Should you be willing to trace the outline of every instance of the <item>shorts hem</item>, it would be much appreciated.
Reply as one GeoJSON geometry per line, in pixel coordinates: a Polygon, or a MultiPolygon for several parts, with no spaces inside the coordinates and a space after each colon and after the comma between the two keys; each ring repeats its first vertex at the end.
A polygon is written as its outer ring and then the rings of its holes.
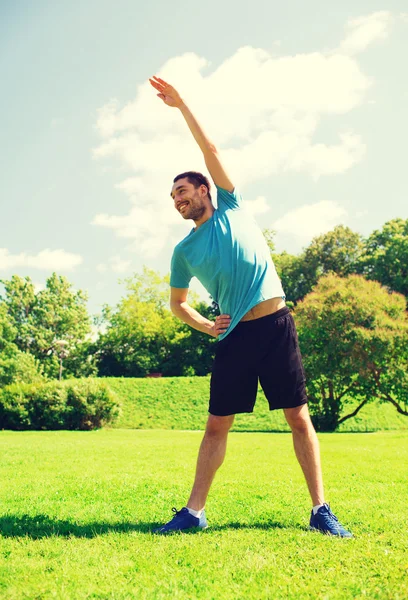
{"type": "Polygon", "coordinates": [[[269,407],[269,411],[287,409],[294,408],[308,404],[308,400],[305,400],[297,404],[290,406],[283,406],[273,407],[269,407]]]}
{"type": "Polygon", "coordinates": [[[208,413],[213,416],[230,416],[240,414],[250,414],[254,412],[254,409],[250,410],[239,410],[234,412],[230,412],[223,414],[217,414],[208,410],[208,413]]]}

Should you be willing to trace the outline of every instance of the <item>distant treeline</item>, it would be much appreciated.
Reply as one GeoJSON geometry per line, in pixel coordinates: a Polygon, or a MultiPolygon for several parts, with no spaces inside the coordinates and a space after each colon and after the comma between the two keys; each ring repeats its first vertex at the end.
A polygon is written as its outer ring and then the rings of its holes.
{"type": "MultiPolygon", "coordinates": [[[[318,427],[331,428],[341,420],[344,404],[350,400],[362,406],[370,399],[376,397],[393,404],[401,414],[407,414],[407,338],[406,297],[408,293],[408,220],[394,219],[366,238],[341,225],[317,237],[298,255],[275,252],[273,231],[264,232],[290,305],[294,310],[305,367],[311,404],[315,406],[315,420],[318,427]]],[[[0,280],[6,290],[0,298],[0,388],[13,383],[96,376],[119,377],[144,377],[155,372],[167,377],[210,374],[216,341],[178,321],[169,310],[169,278],[146,268],[126,281],[126,294],[115,307],[105,305],[101,315],[92,319],[87,310],[87,294],[80,290],[74,292],[67,279],[54,273],[47,281],[45,288],[37,293],[30,278],[15,276],[8,280],[0,280]],[[96,340],[91,338],[92,321],[101,330],[96,340]]],[[[217,313],[217,306],[210,300],[205,304],[192,293],[190,303],[202,314],[212,320],[217,313]]]]}

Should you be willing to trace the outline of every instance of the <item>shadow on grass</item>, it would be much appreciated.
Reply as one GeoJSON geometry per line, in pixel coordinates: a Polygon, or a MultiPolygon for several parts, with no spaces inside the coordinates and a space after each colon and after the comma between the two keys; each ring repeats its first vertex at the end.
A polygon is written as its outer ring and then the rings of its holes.
{"type": "MultiPolygon", "coordinates": [[[[113,532],[120,533],[128,533],[135,532],[149,534],[156,528],[163,524],[162,522],[138,523],[123,522],[113,523],[104,523],[94,522],[81,525],[71,521],[54,519],[42,514],[33,516],[25,515],[9,515],[0,516],[0,537],[28,537],[34,539],[39,539],[53,536],[64,537],[92,538],[113,532]]],[[[261,530],[276,529],[282,529],[303,530],[304,528],[270,520],[257,523],[249,524],[234,522],[211,526],[204,533],[232,530],[257,529],[261,530]]],[[[197,530],[183,532],[183,534],[196,534],[197,530]]]]}

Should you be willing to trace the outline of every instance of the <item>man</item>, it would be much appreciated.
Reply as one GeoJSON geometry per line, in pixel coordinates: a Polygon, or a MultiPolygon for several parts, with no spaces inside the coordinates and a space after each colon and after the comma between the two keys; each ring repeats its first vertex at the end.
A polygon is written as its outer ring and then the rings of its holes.
{"type": "Polygon", "coordinates": [[[187,505],[175,514],[173,519],[155,531],[162,534],[194,528],[207,528],[204,508],[212,481],[225,456],[228,433],[236,413],[253,412],[259,381],[264,391],[271,410],[283,409],[292,433],[295,452],[305,477],[312,500],[310,528],[329,534],[344,537],[353,537],[339,522],[324,499],[318,440],[308,412],[304,373],[293,319],[284,301],[285,296],[262,232],[242,205],[241,197],[224,169],[218,153],[177,91],[162,79],[155,76],[150,82],[166,105],[180,111],[203,154],[205,163],[217,189],[217,209],[212,205],[209,179],[200,173],[188,172],[178,175],[174,180],[171,192],[175,208],[184,219],[192,219],[196,227],[174,249],[171,268],[171,309],[174,314],[193,328],[219,339],[212,373],[208,422],[199,453],[194,484],[187,505]],[[220,307],[221,313],[214,322],[207,320],[187,303],[189,283],[193,276],[198,278],[220,307]]]}

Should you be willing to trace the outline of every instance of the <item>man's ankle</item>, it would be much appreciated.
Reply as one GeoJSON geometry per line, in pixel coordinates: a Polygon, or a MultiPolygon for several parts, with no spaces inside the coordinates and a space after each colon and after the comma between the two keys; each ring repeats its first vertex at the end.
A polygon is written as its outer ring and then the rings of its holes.
{"type": "Polygon", "coordinates": [[[202,508],[198,510],[196,510],[187,506],[187,511],[188,509],[189,513],[198,518],[200,517],[204,509],[205,508],[202,508]]]}

